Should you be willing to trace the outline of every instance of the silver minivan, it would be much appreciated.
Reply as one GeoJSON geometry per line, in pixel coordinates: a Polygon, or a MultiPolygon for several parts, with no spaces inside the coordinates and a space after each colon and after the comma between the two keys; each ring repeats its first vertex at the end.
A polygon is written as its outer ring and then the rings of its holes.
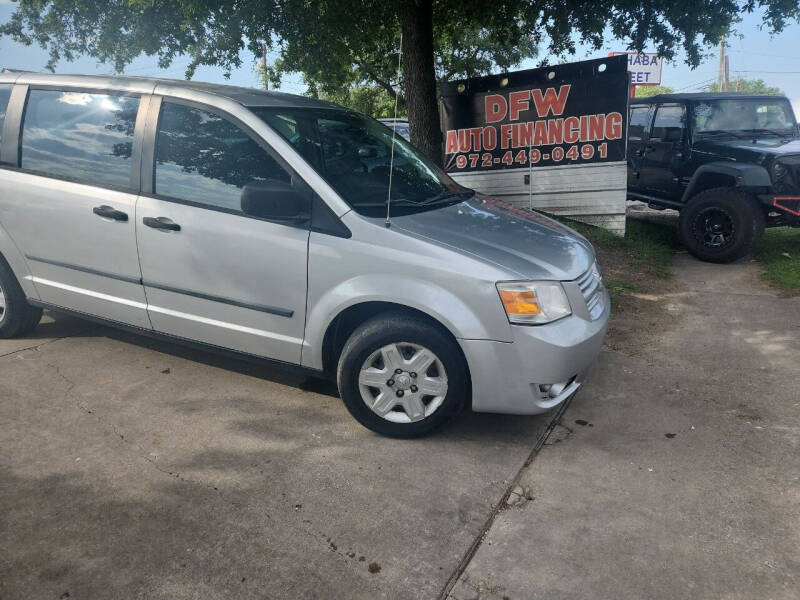
{"type": "Polygon", "coordinates": [[[390,129],[353,111],[304,97],[225,86],[142,78],[113,78],[0,73],[0,338],[25,335],[36,326],[45,307],[133,330],[288,365],[335,379],[346,407],[361,424],[386,436],[415,437],[429,433],[464,406],[482,412],[532,414],[546,411],[573,396],[601,349],[611,306],[590,244],[574,231],[536,213],[521,210],[462,187],[390,129]]]}

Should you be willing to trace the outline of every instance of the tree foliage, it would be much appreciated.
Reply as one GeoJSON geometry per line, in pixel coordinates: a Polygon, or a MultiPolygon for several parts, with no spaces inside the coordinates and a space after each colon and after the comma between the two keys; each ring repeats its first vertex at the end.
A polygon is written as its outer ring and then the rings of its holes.
{"type": "MultiPolygon", "coordinates": [[[[730,82],[728,91],[755,94],[784,95],[783,91],[776,87],[767,85],[762,79],[751,79],[737,78],[730,82]]],[[[707,86],[706,90],[710,92],[716,92],[721,91],[717,82],[707,86]]]]}
{"type": "Polygon", "coordinates": [[[192,57],[185,76],[191,77],[198,65],[217,65],[227,74],[241,65],[241,51],[246,48],[260,58],[264,44],[279,57],[269,67],[274,81],[286,72],[300,72],[316,93],[333,96],[362,85],[380,89],[392,97],[399,91],[410,119],[412,141],[433,156],[442,145],[436,112],[435,80],[460,78],[513,68],[523,59],[538,55],[554,61],[574,54],[579,42],[599,50],[610,35],[627,43],[629,50],[653,49],[669,60],[682,48],[689,66],[694,68],[743,13],[760,10],[767,30],[777,33],[800,15],[798,0],[560,0],[341,0],[333,1],[271,0],[21,0],[8,23],[0,26],[0,33],[25,44],[37,44],[49,51],[49,67],[84,54],[113,65],[118,72],[140,54],[155,56],[163,69],[182,53],[192,57]],[[396,75],[401,32],[405,32],[403,75],[399,82],[396,75]]]}
{"type": "Polygon", "coordinates": [[[635,95],[637,97],[649,97],[662,94],[669,94],[674,93],[674,89],[668,86],[658,85],[651,85],[647,86],[643,85],[636,86],[635,95]]]}

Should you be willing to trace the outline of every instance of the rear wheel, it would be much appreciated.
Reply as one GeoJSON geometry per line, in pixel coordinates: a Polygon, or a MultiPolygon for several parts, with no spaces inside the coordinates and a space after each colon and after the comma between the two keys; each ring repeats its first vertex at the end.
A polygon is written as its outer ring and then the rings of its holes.
{"type": "Polygon", "coordinates": [[[27,303],[24,293],[10,268],[0,255],[0,339],[4,339],[22,336],[33,330],[40,321],[42,314],[42,310],[31,306],[27,303]]]}
{"type": "Polygon", "coordinates": [[[377,315],[357,328],[345,344],[338,365],[337,378],[340,394],[350,413],[364,426],[383,435],[405,438],[420,437],[429,434],[446,422],[462,405],[468,394],[468,379],[466,362],[455,342],[437,327],[417,318],[395,313],[377,315]]]}
{"type": "Polygon", "coordinates": [[[755,199],[744,191],[734,188],[715,188],[704,191],[693,197],[681,211],[678,228],[681,240],[691,254],[700,259],[708,262],[725,263],[736,261],[752,254],[761,238],[765,225],[765,214],[755,199]]]}

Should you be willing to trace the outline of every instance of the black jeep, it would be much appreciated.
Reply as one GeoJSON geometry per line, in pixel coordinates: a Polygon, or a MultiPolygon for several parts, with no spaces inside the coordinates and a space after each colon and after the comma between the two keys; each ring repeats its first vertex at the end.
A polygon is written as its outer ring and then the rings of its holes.
{"type": "Polygon", "coordinates": [[[765,226],[789,225],[800,228],[800,134],[790,102],[783,96],[749,95],[733,93],[695,93],[691,94],[673,94],[631,99],[628,146],[628,199],[645,201],[653,208],[673,208],[680,211],[679,236],[690,252],[699,259],[715,262],[730,262],[751,254],[760,239],[765,226]]]}

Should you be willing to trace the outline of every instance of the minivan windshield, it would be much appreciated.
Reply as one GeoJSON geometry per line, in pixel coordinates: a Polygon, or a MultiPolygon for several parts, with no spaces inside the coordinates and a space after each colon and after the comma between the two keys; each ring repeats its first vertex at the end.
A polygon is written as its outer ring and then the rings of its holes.
{"type": "Polygon", "coordinates": [[[694,131],[699,134],[725,133],[738,134],[757,134],[794,135],[796,131],[796,121],[789,101],[784,98],[737,98],[697,101],[692,110],[694,131]]]}
{"type": "Polygon", "coordinates": [[[474,192],[459,185],[429,159],[398,135],[392,136],[391,128],[355,112],[337,109],[304,109],[251,107],[253,111],[285,139],[308,161],[354,210],[368,216],[381,216],[385,214],[389,188],[390,165],[392,165],[392,214],[407,214],[458,202],[470,197],[474,192]],[[394,155],[392,160],[392,145],[394,141],[394,155]]]}

